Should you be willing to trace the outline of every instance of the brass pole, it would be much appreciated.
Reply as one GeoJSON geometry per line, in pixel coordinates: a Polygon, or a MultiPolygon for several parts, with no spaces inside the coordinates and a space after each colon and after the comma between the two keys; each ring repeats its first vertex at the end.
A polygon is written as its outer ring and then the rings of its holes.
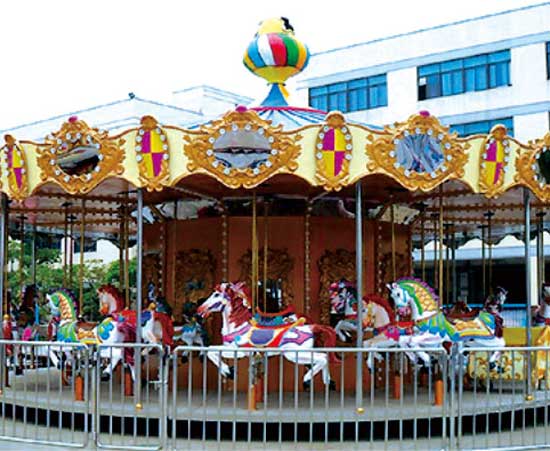
{"type": "Polygon", "coordinates": [[[421,271],[422,279],[425,283],[426,279],[426,273],[425,250],[425,208],[422,208],[421,217],[420,219],[421,223],[421,271]]]}
{"type": "Polygon", "coordinates": [[[487,219],[487,237],[488,259],[488,285],[489,295],[493,295],[492,267],[493,263],[492,258],[492,216],[495,214],[491,211],[488,211],[486,215],[487,219]]]}
{"type": "Polygon", "coordinates": [[[263,264],[263,298],[264,296],[263,311],[266,312],[267,310],[267,275],[268,253],[268,203],[264,198],[264,241],[263,264]]]}
{"type": "Polygon", "coordinates": [[[25,216],[21,214],[20,219],[20,249],[19,274],[19,278],[20,292],[22,293],[23,288],[24,284],[24,273],[23,269],[24,265],[24,234],[25,216]]]}
{"type": "Polygon", "coordinates": [[[397,281],[396,272],[396,250],[395,227],[395,216],[393,198],[391,201],[390,211],[391,231],[391,248],[392,270],[392,281],[397,281]]]}
{"type": "Polygon", "coordinates": [[[256,198],[256,194],[254,191],[253,195],[252,214],[252,221],[251,264],[251,268],[252,272],[251,276],[252,290],[252,311],[255,312],[256,308],[256,304],[258,292],[258,253],[257,230],[257,213],[256,198]]]}
{"type": "Polygon", "coordinates": [[[486,226],[482,224],[481,228],[482,232],[482,245],[481,249],[482,257],[482,291],[483,297],[482,302],[486,300],[487,295],[486,284],[486,248],[485,250],[486,242],[486,226]]]}
{"type": "MultiPolygon", "coordinates": [[[[74,242],[74,218],[72,214],[69,217],[69,240],[70,244],[69,251],[69,265],[68,269],[69,277],[69,287],[73,290],[73,276],[74,242]]],[[[83,252],[83,248],[81,248],[81,253],[83,252]]]]}
{"type": "Polygon", "coordinates": [[[443,186],[440,184],[439,212],[439,288],[439,308],[444,304],[443,295],[443,186]]]}
{"type": "Polygon", "coordinates": [[[438,259],[438,227],[437,222],[438,216],[437,212],[432,214],[433,224],[433,259],[434,275],[434,279],[433,286],[436,290],[438,286],[438,263],[437,265],[438,259]]]}
{"type": "Polygon", "coordinates": [[[80,243],[79,266],[79,301],[81,310],[83,305],[84,299],[83,282],[84,276],[84,256],[85,234],[85,198],[82,198],[81,203],[81,212],[80,235],[80,243]]]}
{"type": "Polygon", "coordinates": [[[221,205],[223,210],[222,217],[222,281],[227,283],[228,279],[228,214],[227,210],[225,206],[222,201],[221,205]]]}
{"type": "Polygon", "coordinates": [[[64,246],[63,252],[64,250],[63,257],[63,287],[67,287],[67,271],[68,249],[68,204],[65,204],[64,225],[64,246]]]}
{"type": "Polygon", "coordinates": [[[445,298],[448,303],[450,299],[450,290],[451,286],[450,279],[450,251],[451,245],[450,239],[449,224],[445,224],[445,247],[446,245],[445,252],[445,298]]]}
{"type": "Polygon", "coordinates": [[[122,205],[119,209],[120,224],[119,225],[119,281],[118,279],[119,284],[119,288],[121,292],[123,292],[124,282],[124,235],[125,231],[124,216],[124,208],[122,205]]]}
{"type": "Polygon", "coordinates": [[[305,297],[305,308],[306,314],[310,313],[310,248],[310,226],[312,206],[311,202],[307,202],[306,209],[304,231],[304,251],[305,255],[304,259],[305,285],[305,297]]]}
{"type": "MultiPolygon", "coordinates": [[[[124,239],[124,250],[125,254],[124,259],[124,276],[125,298],[125,303],[127,308],[130,308],[130,292],[129,269],[129,262],[130,258],[129,253],[129,213],[127,205],[125,208],[124,221],[125,226],[124,239]]],[[[141,286],[137,288],[141,290],[141,286]]]]}

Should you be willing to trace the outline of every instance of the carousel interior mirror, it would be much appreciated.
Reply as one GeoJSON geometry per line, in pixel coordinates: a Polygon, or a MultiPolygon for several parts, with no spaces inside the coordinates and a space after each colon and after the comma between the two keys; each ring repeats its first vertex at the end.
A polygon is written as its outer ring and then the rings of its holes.
{"type": "Polygon", "coordinates": [[[100,144],[92,142],[93,141],[86,142],[85,138],[78,135],[71,139],[69,145],[64,144],[64,151],[58,154],[57,163],[62,171],[69,175],[82,175],[92,172],[99,162],[100,160],[100,154],[99,152],[100,144]],[[74,147],[69,147],[71,143],[74,147]]]}
{"type": "Polygon", "coordinates": [[[263,133],[263,128],[256,131],[241,129],[234,125],[232,129],[221,134],[221,136],[215,140],[213,147],[215,158],[227,168],[245,169],[250,168],[254,169],[267,162],[271,151],[271,147],[270,143],[263,133]]]}
{"type": "Polygon", "coordinates": [[[405,136],[397,141],[396,150],[396,160],[399,165],[403,167],[406,171],[420,173],[434,173],[443,164],[444,156],[441,141],[436,137],[426,134],[410,134],[405,131],[405,136]]]}

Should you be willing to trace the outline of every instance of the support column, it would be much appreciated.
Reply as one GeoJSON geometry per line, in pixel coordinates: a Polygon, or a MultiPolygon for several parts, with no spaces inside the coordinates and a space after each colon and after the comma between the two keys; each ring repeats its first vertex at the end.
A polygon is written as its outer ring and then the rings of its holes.
{"type": "Polygon", "coordinates": [[[36,272],[36,225],[33,225],[32,239],[31,246],[31,282],[35,286],[37,281],[36,272]]]}
{"type": "MultiPolygon", "coordinates": [[[[0,292],[2,295],[2,299],[0,303],[0,318],[3,318],[4,313],[5,295],[5,280],[4,273],[5,273],[7,233],[6,234],[8,223],[8,200],[5,193],[0,193],[0,206],[1,210],[0,219],[0,267],[2,270],[2,275],[0,278],[0,292]]],[[[5,364],[6,366],[5,352],[6,350],[4,345],[0,349],[0,392],[1,394],[6,383],[5,376],[6,378],[5,364]]],[[[0,326],[0,338],[3,338],[3,328],[0,326]]]]}
{"type": "MultiPolygon", "coordinates": [[[[136,333],[136,343],[139,344],[142,342],[142,306],[143,300],[142,286],[143,242],[143,192],[141,188],[137,188],[137,195],[137,254],[136,258],[137,262],[136,267],[136,312],[137,316],[136,333]]],[[[137,348],[135,354],[135,371],[136,377],[135,392],[136,410],[142,410],[141,399],[141,349],[137,348]]]]}
{"type": "MultiPolygon", "coordinates": [[[[357,316],[357,337],[356,348],[363,348],[363,306],[362,302],[363,294],[363,262],[362,258],[363,240],[362,233],[363,229],[362,218],[362,190],[361,181],[356,182],[356,210],[355,214],[356,230],[356,278],[358,303],[357,316]]],[[[362,403],[363,399],[363,357],[362,352],[357,352],[357,358],[356,381],[356,407],[357,413],[363,413],[362,403]]]]}
{"type": "MultiPolygon", "coordinates": [[[[532,337],[531,322],[532,324],[531,311],[531,271],[530,238],[531,220],[530,216],[531,212],[530,205],[530,194],[528,189],[524,187],[524,239],[525,261],[525,273],[526,295],[526,346],[530,346],[532,337]]],[[[526,400],[532,400],[531,385],[531,374],[532,370],[531,365],[530,353],[528,353],[527,363],[526,386],[526,400]]]]}

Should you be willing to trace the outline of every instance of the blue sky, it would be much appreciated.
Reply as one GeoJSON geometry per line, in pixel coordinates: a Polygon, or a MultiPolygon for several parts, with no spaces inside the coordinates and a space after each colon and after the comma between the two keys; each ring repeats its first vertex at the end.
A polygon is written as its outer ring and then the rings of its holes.
{"type": "Polygon", "coordinates": [[[495,12],[542,2],[530,0],[496,0],[426,1],[387,0],[383,1],[349,0],[328,1],[322,0],[234,0],[230,1],[108,0],[14,0],[0,2],[0,40],[2,59],[0,85],[0,129],[42,118],[123,98],[131,91],[142,97],[168,101],[170,92],[195,85],[209,84],[253,97],[261,97],[265,90],[264,83],[249,73],[241,63],[242,54],[262,19],[275,16],[287,16],[295,28],[297,36],[305,42],[313,52],[495,12]]]}

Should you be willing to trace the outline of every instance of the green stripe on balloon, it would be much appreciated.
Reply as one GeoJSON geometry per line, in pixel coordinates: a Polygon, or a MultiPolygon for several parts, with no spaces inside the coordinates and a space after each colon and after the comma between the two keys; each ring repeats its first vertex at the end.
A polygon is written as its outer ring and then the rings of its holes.
{"type": "Polygon", "coordinates": [[[299,55],[299,48],[295,40],[291,37],[284,35],[282,35],[283,40],[287,50],[287,66],[294,66],[297,64],[299,55]]]}

